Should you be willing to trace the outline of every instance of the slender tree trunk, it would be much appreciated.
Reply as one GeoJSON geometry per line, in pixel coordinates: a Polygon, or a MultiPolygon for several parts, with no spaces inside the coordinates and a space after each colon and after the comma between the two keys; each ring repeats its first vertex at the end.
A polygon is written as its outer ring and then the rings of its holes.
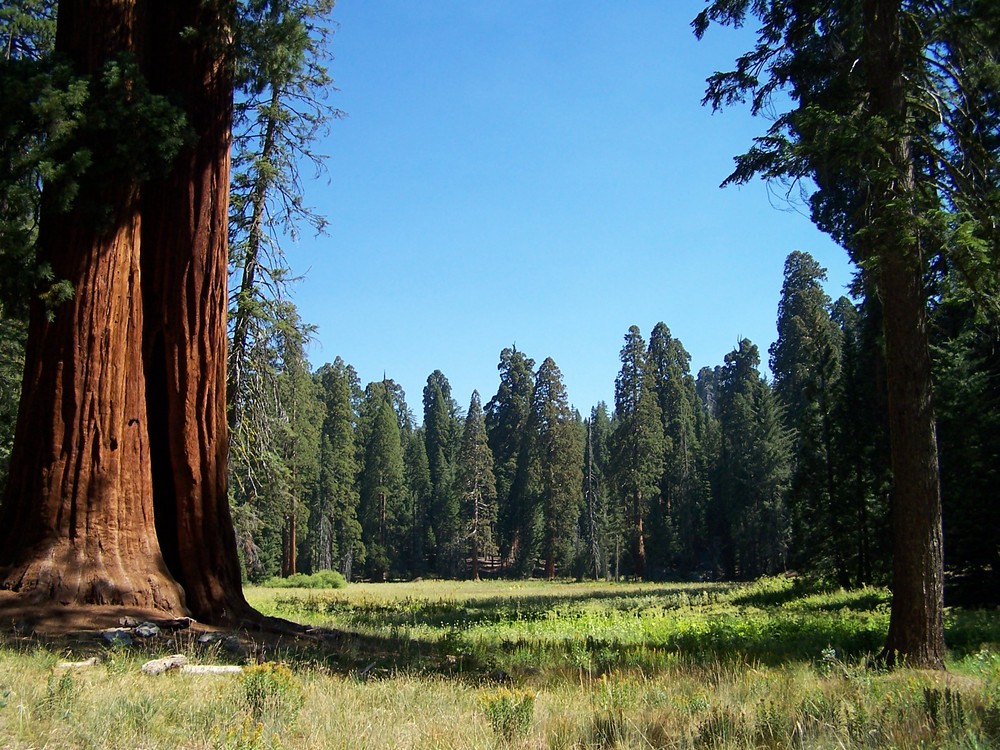
{"type": "Polygon", "coordinates": [[[472,555],[472,568],[471,573],[472,580],[476,581],[480,580],[479,567],[479,549],[477,532],[474,530],[472,537],[472,547],[471,551],[472,555]]]}
{"type": "MultiPolygon", "coordinates": [[[[930,362],[920,239],[913,205],[915,178],[910,141],[898,136],[890,146],[890,157],[899,176],[893,183],[878,177],[872,187],[872,250],[877,260],[877,281],[883,307],[889,406],[891,463],[893,471],[892,519],[893,539],[893,593],[889,631],[883,656],[890,665],[900,661],[912,666],[942,669],[945,651],[943,633],[943,552],[940,493],[934,411],[932,403],[930,362]]],[[[866,70],[873,114],[884,118],[891,125],[902,124],[906,118],[905,77],[899,0],[865,0],[863,9],[867,66],[866,70]]]]}
{"type": "Polygon", "coordinates": [[[586,500],[587,504],[588,524],[592,560],[594,568],[594,580],[600,579],[601,558],[597,529],[595,508],[596,500],[596,492],[593,471],[593,458],[592,425],[588,422],[587,430],[586,500]]]}
{"type": "Polygon", "coordinates": [[[168,566],[185,589],[191,611],[199,619],[219,623],[236,623],[252,613],[242,594],[240,570],[227,495],[226,347],[227,247],[230,129],[232,113],[232,80],[227,58],[232,5],[228,0],[179,0],[169,3],[151,3],[151,41],[144,61],[152,89],[181,102],[198,141],[181,152],[169,177],[151,182],[144,188],[142,272],[146,291],[145,359],[153,464],[153,495],[160,540],[168,566]]]}
{"type": "Polygon", "coordinates": [[[636,493],[633,499],[633,531],[634,535],[633,546],[633,564],[634,568],[633,573],[637,579],[641,579],[645,577],[646,565],[645,534],[644,521],[642,509],[644,504],[641,493],[636,493]]]}
{"type": "MultiPolygon", "coordinates": [[[[241,279],[236,301],[232,343],[229,359],[227,380],[230,406],[228,423],[231,431],[235,430],[240,420],[239,406],[246,363],[250,324],[253,317],[250,302],[256,289],[257,273],[260,268],[260,255],[265,239],[265,218],[267,195],[272,181],[258,172],[251,199],[251,219],[245,255],[242,259],[241,279]]],[[[270,113],[267,122],[259,161],[269,164],[273,156],[277,123],[273,114],[279,102],[279,90],[274,88],[270,104],[270,113]]]]}
{"type": "MultiPolygon", "coordinates": [[[[39,248],[40,261],[50,263],[56,278],[71,282],[75,297],[50,312],[35,296],[32,309],[21,402],[9,480],[0,520],[0,585],[41,601],[128,605],[183,612],[183,593],[166,568],[156,540],[141,349],[143,320],[139,260],[141,222],[136,181],[124,173],[112,182],[91,187],[86,202],[111,208],[110,221],[101,220],[81,202],[67,214],[47,192],[43,199],[39,248]]],[[[82,0],[60,2],[56,50],[69,58],[79,74],[98,74],[106,61],[118,53],[135,51],[139,15],[135,1],[104,3],[99,9],[82,0]]]]}

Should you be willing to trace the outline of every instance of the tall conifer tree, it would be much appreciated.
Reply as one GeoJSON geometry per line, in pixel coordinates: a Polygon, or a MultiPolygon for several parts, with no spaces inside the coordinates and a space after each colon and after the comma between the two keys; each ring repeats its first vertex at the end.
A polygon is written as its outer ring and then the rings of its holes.
{"type": "Polygon", "coordinates": [[[478,581],[480,558],[485,555],[493,555],[496,551],[494,531],[497,514],[496,498],[496,484],[493,471],[493,458],[487,442],[483,413],[478,392],[474,390],[466,418],[458,460],[457,485],[461,505],[462,535],[470,560],[469,570],[472,578],[478,581]]]}
{"type": "Polygon", "coordinates": [[[1000,85],[1000,46],[995,3],[978,0],[956,3],[886,0],[816,2],[713,0],[694,22],[699,37],[712,22],[741,26],[749,13],[762,21],[755,48],[737,60],[736,70],[712,75],[705,100],[716,107],[751,98],[754,113],[769,110],[778,91],[790,93],[789,108],[773,117],[771,127],[737,163],[737,169],[727,182],[744,182],[756,175],[780,179],[812,178],[817,189],[810,198],[814,222],[847,248],[877,292],[882,309],[893,486],[893,599],[884,659],[934,668],[943,668],[943,557],[940,486],[928,333],[926,276],[931,258],[945,256],[986,292],[981,299],[998,299],[994,255],[982,249],[997,246],[995,217],[1000,211],[1000,152],[994,144],[999,107],[994,93],[1000,85]]]}
{"type": "MultiPolygon", "coordinates": [[[[615,428],[612,439],[613,469],[618,495],[623,504],[627,538],[630,550],[632,574],[640,578],[647,575],[647,542],[650,510],[659,504],[660,489],[659,485],[663,472],[665,448],[661,411],[653,387],[653,377],[647,364],[646,347],[638,327],[632,325],[626,335],[621,354],[622,367],[615,384],[615,428]]],[[[663,566],[663,560],[655,560],[654,565],[663,566]]]]}
{"type": "Polygon", "coordinates": [[[576,417],[569,405],[560,370],[551,358],[546,358],[539,368],[536,378],[529,429],[532,442],[534,493],[541,522],[538,552],[544,562],[546,577],[555,578],[557,570],[567,570],[573,561],[582,503],[582,470],[583,448],[576,417]]]}
{"type": "Polygon", "coordinates": [[[693,570],[698,555],[697,546],[702,538],[706,498],[697,430],[697,412],[701,407],[697,397],[695,381],[690,372],[690,357],[680,341],[672,336],[668,327],[662,322],[656,325],[650,337],[648,360],[661,413],[665,442],[664,470],[660,482],[662,551],[663,559],[682,572],[689,573],[693,570]]]}
{"type": "Polygon", "coordinates": [[[836,463],[837,423],[836,407],[840,376],[842,332],[831,317],[831,301],[821,286],[827,272],[807,253],[796,251],[787,256],[777,321],[778,337],[770,349],[770,365],[774,378],[774,392],[782,406],[785,422],[793,434],[794,467],[789,494],[789,512],[794,554],[792,562],[797,568],[834,576],[841,586],[850,586],[851,578],[848,561],[849,547],[845,510],[839,507],[839,476],[836,463]]]}
{"type": "Polygon", "coordinates": [[[392,573],[397,571],[400,559],[399,550],[406,538],[405,483],[402,447],[398,413],[394,407],[390,383],[371,383],[366,390],[364,414],[366,419],[363,466],[360,477],[359,517],[363,531],[363,541],[366,551],[366,571],[375,580],[384,580],[392,573]]]}
{"type": "Polygon", "coordinates": [[[362,564],[365,557],[358,511],[359,497],[357,487],[359,469],[355,433],[356,415],[353,408],[351,390],[357,387],[357,376],[352,367],[338,357],[333,364],[326,364],[313,375],[319,385],[326,409],[321,432],[319,477],[312,499],[309,543],[313,570],[327,569],[338,570],[350,581],[355,563],[362,564]]]}
{"type": "Polygon", "coordinates": [[[432,486],[423,428],[418,428],[411,433],[406,442],[404,460],[407,490],[407,504],[409,521],[408,566],[412,575],[422,575],[428,571],[428,554],[434,550],[435,544],[432,527],[429,516],[432,510],[432,486]]]}
{"type": "Polygon", "coordinates": [[[424,434],[431,481],[431,506],[427,515],[434,541],[434,547],[431,551],[435,572],[448,576],[456,576],[462,548],[460,541],[460,517],[459,502],[455,487],[457,454],[461,431],[458,406],[452,397],[450,383],[440,370],[435,370],[428,378],[423,393],[424,419],[424,434]]]}
{"type": "Polygon", "coordinates": [[[757,347],[744,338],[734,351],[727,355],[719,374],[719,419],[722,437],[719,472],[717,513],[722,526],[724,576],[731,579],[749,579],[783,570],[787,548],[785,498],[790,469],[789,436],[781,421],[781,417],[770,388],[758,372],[760,361],[757,347]]]}
{"type": "Polygon", "coordinates": [[[485,407],[485,421],[489,444],[494,459],[498,498],[498,517],[497,540],[500,553],[505,565],[511,563],[518,555],[518,548],[524,536],[525,522],[529,517],[525,492],[527,487],[528,423],[531,414],[534,385],[534,361],[512,346],[501,351],[499,365],[500,381],[497,393],[485,407]]]}

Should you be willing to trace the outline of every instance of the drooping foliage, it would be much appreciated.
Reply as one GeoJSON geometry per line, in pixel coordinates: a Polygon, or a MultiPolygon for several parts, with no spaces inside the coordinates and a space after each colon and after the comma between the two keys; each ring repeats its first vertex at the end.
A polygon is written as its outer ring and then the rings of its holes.
{"type": "Polygon", "coordinates": [[[327,222],[304,203],[301,170],[306,163],[321,173],[325,162],[314,150],[314,143],[342,113],[325,102],[333,84],[327,70],[329,26],[334,0],[242,0],[238,8],[234,33],[237,96],[234,109],[233,172],[230,194],[230,346],[227,376],[230,393],[229,420],[232,431],[243,429],[242,419],[255,417],[245,400],[251,399],[257,385],[250,380],[260,377],[260,364],[254,357],[257,338],[266,337],[267,328],[280,318],[280,308],[288,294],[289,274],[283,244],[298,233],[304,224],[319,233],[327,222]]]}

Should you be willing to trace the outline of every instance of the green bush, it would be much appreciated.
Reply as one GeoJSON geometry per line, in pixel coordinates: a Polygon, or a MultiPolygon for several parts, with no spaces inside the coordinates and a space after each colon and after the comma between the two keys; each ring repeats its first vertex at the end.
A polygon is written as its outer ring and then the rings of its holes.
{"type": "Polygon", "coordinates": [[[529,690],[502,688],[481,693],[479,697],[479,704],[489,720],[496,740],[499,745],[508,747],[527,736],[530,730],[534,711],[535,693],[529,690]]]}
{"type": "Polygon", "coordinates": [[[273,577],[263,582],[260,586],[271,588],[295,588],[318,589],[337,589],[346,587],[347,583],[343,575],[336,571],[328,570],[322,570],[309,575],[298,573],[286,578],[278,577],[273,577]]]}
{"type": "Polygon", "coordinates": [[[239,679],[241,703],[249,718],[256,722],[276,728],[294,723],[304,701],[304,695],[302,687],[289,668],[283,664],[263,663],[249,667],[242,672],[239,679]]]}

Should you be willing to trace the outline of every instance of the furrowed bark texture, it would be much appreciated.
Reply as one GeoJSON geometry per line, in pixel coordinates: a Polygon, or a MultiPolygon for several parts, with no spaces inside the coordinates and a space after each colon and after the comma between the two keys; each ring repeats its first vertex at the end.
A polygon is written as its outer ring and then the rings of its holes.
{"type": "Polygon", "coordinates": [[[227,60],[231,5],[221,1],[187,0],[153,4],[147,59],[151,88],[181,103],[198,138],[194,146],[183,151],[168,179],[149,183],[144,189],[142,270],[145,284],[145,358],[153,463],[153,495],[162,547],[170,569],[184,586],[190,611],[201,620],[235,624],[252,613],[242,594],[240,569],[227,495],[226,339],[227,247],[230,130],[232,115],[232,82],[227,60]]]}
{"type": "MultiPolygon", "coordinates": [[[[873,184],[872,241],[871,253],[878,259],[877,280],[883,307],[889,406],[891,463],[893,472],[892,519],[893,539],[893,592],[889,631],[883,656],[888,663],[939,669],[944,667],[943,606],[943,552],[941,506],[936,437],[920,237],[912,203],[915,192],[915,174],[910,140],[900,136],[889,146],[896,179],[876,178],[873,184]]],[[[899,0],[866,0],[863,7],[867,58],[866,71],[873,113],[889,123],[902,123],[906,116],[905,75],[899,0]]]]}
{"type": "MultiPolygon", "coordinates": [[[[141,349],[143,322],[139,263],[141,222],[138,207],[138,185],[124,174],[87,197],[87,204],[111,207],[111,220],[83,207],[64,214],[50,195],[43,197],[39,257],[52,266],[55,278],[71,282],[74,297],[51,312],[36,297],[32,310],[21,401],[10,475],[0,520],[0,585],[36,600],[72,603],[117,604],[183,612],[183,595],[164,564],[155,534],[141,349]]],[[[83,1],[64,2],[59,3],[60,24],[55,48],[71,60],[80,74],[96,74],[114,54],[134,51],[137,14],[135,2],[112,2],[95,12],[83,1]]]]}
{"type": "Polygon", "coordinates": [[[40,302],[33,311],[26,356],[27,364],[9,485],[0,514],[0,585],[43,601],[71,604],[120,604],[191,613],[202,621],[232,625],[263,620],[245,603],[227,493],[226,364],[227,239],[232,80],[228,63],[231,1],[195,0],[161,3],[138,0],[62,0],[58,10],[57,49],[71,58],[81,74],[97,74],[107,60],[124,51],[138,60],[151,89],[184,109],[195,138],[174,160],[169,176],[139,185],[125,164],[90,182],[90,194],[69,213],[60,212],[52,199],[44,205],[39,239],[41,260],[51,263],[56,279],[69,279],[76,295],[56,309],[51,322],[40,302]]]}

